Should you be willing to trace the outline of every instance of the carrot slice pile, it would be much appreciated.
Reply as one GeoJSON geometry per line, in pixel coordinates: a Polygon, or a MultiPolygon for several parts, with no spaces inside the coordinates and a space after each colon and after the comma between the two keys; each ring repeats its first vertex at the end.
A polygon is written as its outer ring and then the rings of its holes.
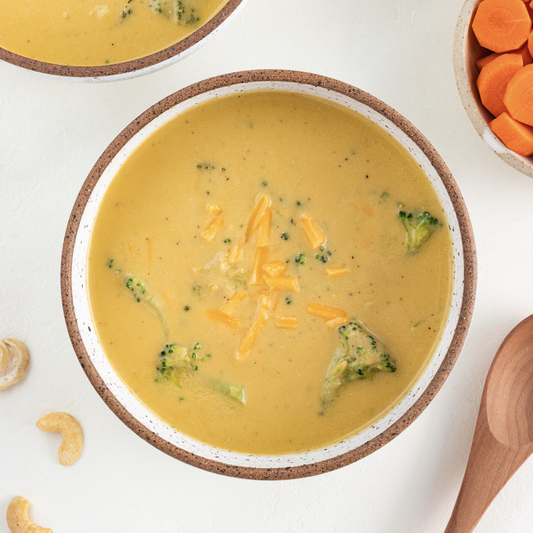
{"type": "Polygon", "coordinates": [[[484,47],[499,53],[515,50],[522,46],[527,40],[532,27],[532,22],[525,4],[520,0],[484,0],[479,6],[473,21],[472,28],[480,44],[484,47]]]}
{"type": "Polygon", "coordinates": [[[484,56],[475,62],[480,71],[477,81],[480,99],[485,108],[496,117],[489,125],[491,129],[509,149],[523,156],[533,155],[533,34],[531,30],[533,17],[533,0],[482,0],[473,19],[472,28],[481,46],[486,48],[484,56]]]}
{"type": "Polygon", "coordinates": [[[523,60],[521,54],[502,54],[487,65],[482,69],[478,78],[477,83],[481,100],[484,105],[495,117],[507,110],[504,104],[504,96],[508,83],[513,77],[523,66],[523,60]]]}
{"type": "Polygon", "coordinates": [[[523,68],[519,69],[509,82],[504,97],[504,103],[513,118],[528,125],[533,126],[533,63],[523,68]]]}
{"type": "Polygon", "coordinates": [[[513,119],[506,111],[498,117],[490,122],[489,126],[494,133],[501,139],[508,148],[523,156],[528,156],[533,154],[533,128],[513,119]]]}

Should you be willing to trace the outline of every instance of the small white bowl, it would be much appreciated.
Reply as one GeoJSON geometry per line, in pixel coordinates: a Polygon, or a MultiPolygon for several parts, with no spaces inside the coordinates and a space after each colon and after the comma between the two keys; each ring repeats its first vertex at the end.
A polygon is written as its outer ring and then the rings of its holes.
{"type": "Polygon", "coordinates": [[[156,71],[171,65],[188,56],[206,43],[239,12],[247,0],[229,0],[227,4],[207,22],[187,37],[159,51],[137,59],[108,65],[90,66],[71,66],[49,63],[24,57],[0,47],[0,60],[4,61],[46,76],[60,77],[72,81],[85,82],[116,81],[134,78],[156,71]]]}
{"type": "Polygon", "coordinates": [[[475,129],[489,147],[502,159],[512,167],[533,178],[533,156],[524,157],[507,148],[490,129],[488,125],[495,117],[485,108],[481,102],[476,82],[479,72],[475,61],[491,53],[479,44],[472,30],[472,22],[481,0],[466,0],[459,16],[455,31],[453,49],[454,70],[460,97],[464,107],[475,129]]]}
{"type": "Polygon", "coordinates": [[[449,375],[466,338],[474,305],[477,269],[474,239],[466,207],[452,175],[441,158],[424,136],[401,115],[373,96],[347,84],[323,76],[291,71],[247,71],[212,78],[179,91],[156,104],[132,122],[108,147],[93,168],[80,192],[68,223],[62,257],[62,292],[64,311],[68,329],[75,351],[90,381],[107,404],[123,422],[144,439],[171,456],[206,470],[232,476],[256,479],[277,479],[309,476],[337,468],[362,458],[390,441],[411,423],[428,405],[449,375]],[[238,454],[215,448],[191,439],[165,424],[140,403],[116,375],[100,347],[91,319],[86,288],[86,262],[90,235],[100,203],[113,177],[132,152],[146,137],[183,111],[201,102],[231,94],[254,90],[277,90],[314,95],[330,100],[362,114],[396,138],[412,155],[426,173],[446,212],[453,241],[454,261],[453,293],[448,321],[439,344],[426,369],[402,401],[379,421],[364,431],[335,445],[301,454],[270,456],[238,454]]]}

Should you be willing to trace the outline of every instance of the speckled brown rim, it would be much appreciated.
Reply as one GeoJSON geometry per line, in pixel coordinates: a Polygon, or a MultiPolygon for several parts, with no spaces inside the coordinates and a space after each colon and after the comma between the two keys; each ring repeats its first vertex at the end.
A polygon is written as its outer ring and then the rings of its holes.
{"type": "Polygon", "coordinates": [[[533,177],[533,156],[524,157],[506,148],[491,131],[487,124],[495,117],[482,105],[476,82],[479,72],[476,61],[488,53],[480,46],[472,30],[472,22],[481,0],[466,0],[463,6],[456,25],[453,47],[453,53],[454,71],[460,98],[469,118],[478,134],[495,153],[508,164],[529,177],[533,177]]]}
{"type": "Polygon", "coordinates": [[[24,57],[0,47],[0,60],[38,73],[63,77],[70,79],[82,79],[86,81],[93,79],[117,79],[131,77],[144,74],[167,65],[184,57],[200,45],[203,40],[210,36],[244,4],[247,0],[229,0],[227,4],[207,22],[191,34],[178,42],[162,50],[138,59],[110,65],[94,66],[71,66],[49,63],[24,57]]]}
{"type": "Polygon", "coordinates": [[[336,469],[358,460],[377,450],[398,435],[418,417],[438,392],[449,375],[464,344],[471,321],[474,306],[477,275],[477,263],[473,232],[465,203],[453,177],[443,160],[425,137],[399,113],[368,93],[342,82],[318,75],[292,71],[276,70],[263,70],[232,73],[202,81],[181,90],[156,103],[127,126],[114,140],[99,158],[82,187],[72,211],[66,232],[62,255],[61,280],[63,307],[68,331],[76,354],[92,385],[115,414],[131,429],[142,438],[165,453],[186,463],[212,472],[240,478],[273,480],[298,478],[315,475],[336,469]],[[327,89],[361,102],[388,119],[412,139],[430,161],[442,181],[454,207],[458,222],[463,245],[464,269],[464,286],[459,321],[449,348],[443,361],[429,385],[416,402],[403,416],[381,434],[361,446],[334,458],[310,464],[279,468],[258,468],[229,465],[197,456],[167,442],[138,422],[111,393],[89,358],[81,336],[73,304],[72,270],[74,248],[82,216],[92,191],[106,168],[128,140],[154,119],[180,102],[211,90],[243,83],[272,82],[293,82],[327,89]]]}

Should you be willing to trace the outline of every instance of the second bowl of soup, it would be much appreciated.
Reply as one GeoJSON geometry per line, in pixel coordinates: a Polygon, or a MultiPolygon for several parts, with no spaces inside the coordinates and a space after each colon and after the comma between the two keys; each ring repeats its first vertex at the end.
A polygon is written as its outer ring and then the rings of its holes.
{"type": "Polygon", "coordinates": [[[417,417],[446,379],[463,344],[472,311],[475,282],[474,246],[467,213],[453,178],[433,148],[404,118],[365,92],[328,78],[293,72],[264,71],[233,74],[209,80],[168,97],[131,124],[108,148],[84,184],[68,227],[63,261],[65,314],[74,346],[89,378],[107,403],[127,425],[161,450],[201,468],[236,476],[259,478],[294,477],[315,474],[357,460],[386,443],[417,417]]]}
{"type": "Polygon", "coordinates": [[[0,20],[0,59],[36,72],[81,81],[126,79],[151,72],[172,64],[190,54],[207,41],[241,9],[246,0],[109,0],[105,3],[87,5],[83,2],[69,2],[65,0],[50,0],[44,3],[37,0],[28,0],[23,3],[11,2],[2,6],[2,16],[0,20]]]}

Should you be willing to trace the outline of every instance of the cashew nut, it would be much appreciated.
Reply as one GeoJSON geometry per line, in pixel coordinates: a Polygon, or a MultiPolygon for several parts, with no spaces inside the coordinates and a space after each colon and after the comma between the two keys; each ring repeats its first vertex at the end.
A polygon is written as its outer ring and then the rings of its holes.
{"type": "Polygon", "coordinates": [[[28,364],[28,354],[24,345],[18,340],[5,338],[0,343],[0,390],[4,389],[14,384],[19,381],[26,371],[28,364]]]}
{"type": "Polygon", "coordinates": [[[45,431],[57,431],[61,433],[63,437],[63,442],[58,451],[59,462],[63,465],[68,466],[75,462],[79,456],[81,452],[83,444],[83,436],[81,428],[76,419],[67,413],[61,412],[55,412],[44,416],[39,419],[36,424],[39,428],[45,431]]]}
{"type": "Polygon", "coordinates": [[[52,533],[52,529],[48,528],[42,528],[34,524],[28,517],[29,502],[22,497],[18,496],[12,500],[7,509],[6,516],[7,525],[11,533],[52,533]]]}

